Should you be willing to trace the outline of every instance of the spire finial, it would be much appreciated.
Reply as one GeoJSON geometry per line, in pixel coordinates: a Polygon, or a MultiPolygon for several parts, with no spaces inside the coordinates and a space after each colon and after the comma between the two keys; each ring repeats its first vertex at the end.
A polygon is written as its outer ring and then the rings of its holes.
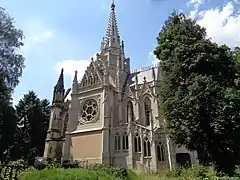
{"type": "Polygon", "coordinates": [[[116,1],[112,0],[111,10],[113,10],[114,12],[115,8],[115,2],[116,1]]]}

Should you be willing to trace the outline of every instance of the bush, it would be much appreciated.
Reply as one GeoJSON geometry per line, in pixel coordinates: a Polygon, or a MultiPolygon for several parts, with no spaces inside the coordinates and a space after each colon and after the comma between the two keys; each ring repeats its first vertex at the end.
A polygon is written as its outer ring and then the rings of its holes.
{"type": "Polygon", "coordinates": [[[26,161],[25,161],[21,159],[16,161],[11,161],[6,165],[2,167],[1,168],[0,180],[2,179],[6,180],[10,179],[9,180],[13,178],[11,177],[15,177],[16,173],[19,173],[15,171],[17,170],[16,169],[17,167],[18,171],[23,171],[27,168],[27,164],[26,161]],[[13,168],[13,171],[10,170],[13,168]],[[4,179],[3,177],[4,174],[4,179]],[[9,167],[10,166],[12,167],[9,167]]]}
{"type": "Polygon", "coordinates": [[[47,165],[46,164],[44,161],[40,161],[36,160],[34,164],[34,168],[38,170],[42,170],[46,168],[47,165]]]}
{"type": "Polygon", "coordinates": [[[165,172],[165,176],[171,178],[171,177],[185,179],[191,179],[200,180],[204,179],[211,180],[215,180],[217,177],[217,172],[214,170],[207,167],[202,166],[198,165],[197,166],[193,166],[189,168],[177,167],[174,170],[165,172]]]}
{"type": "Polygon", "coordinates": [[[85,169],[79,168],[77,169],[46,169],[41,171],[29,172],[25,172],[19,175],[19,180],[63,180],[107,180],[115,180],[115,177],[113,177],[104,172],[98,171],[93,171],[85,169]]]}
{"type": "Polygon", "coordinates": [[[57,161],[55,158],[54,160],[47,160],[45,164],[46,164],[46,168],[49,169],[53,169],[62,167],[60,166],[62,165],[58,162],[60,161],[57,161]]]}
{"type": "Polygon", "coordinates": [[[79,166],[77,162],[70,163],[72,162],[69,161],[63,161],[61,165],[61,167],[66,169],[69,168],[78,168],[79,166]]]}
{"type": "Polygon", "coordinates": [[[113,176],[117,178],[118,179],[127,179],[128,177],[128,173],[126,169],[124,168],[113,167],[108,165],[100,164],[94,164],[90,165],[86,168],[97,171],[102,171],[108,173],[108,174],[113,176]]]}

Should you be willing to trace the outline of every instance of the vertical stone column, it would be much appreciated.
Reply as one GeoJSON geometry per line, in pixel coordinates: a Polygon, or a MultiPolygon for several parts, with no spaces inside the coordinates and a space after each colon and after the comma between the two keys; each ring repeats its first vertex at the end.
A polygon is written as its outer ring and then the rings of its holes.
{"type": "Polygon", "coordinates": [[[141,143],[140,141],[141,145],[141,158],[140,161],[142,165],[144,161],[144,147],[143,138],[144,138],[143,134],[143,130],[144,129],[140,128],[140,133],[141,143]]]}
{"type": "Polygon", "coordinates": [[[102,99],[104,99],[104,97],[108,97],[106,98],[105,98],[104,102],[101,102],[102,109],[102,113],[101,113],[103,117],[102,121],[103,125],[102,136],[102,163],[105,164],[109,164],[111,163],[110,158],[111,158],[110,151],[110,142],[112,138],[110,135],[110,126],[109,128],[110,123],[110,119],[109,108],[111,106],[110,102],[111,103],[109,94],[108,90],[108,86],[105,86],[103,90],[102,99]]]}
{"type": "Polygon", "coordinates": [[[72,100],[69,106],[68,115],[68,119],[67,128],[65,136],[65,141],[63,147],[63,160],[68,160],[72,161],[73,160],[71,156],[71,131],[72,133],[75,129],[76,130],[78,123],[78,108],[79,110],[78,103],[78,99],[76,95],[72,94],[72,100]]]}
{"type": "Polygon", "coordinates": [[[129,133],[129,159],[128,166],[130,169],[134,169],[133,160],[133,151],[134,147],[132,146],[134,146],[134,142],[133,140],[134,136],[132,124],[130,124],[128,125],[129,133]]]}
{"type": "Polygon", "coordinates": [[[151,129],[150,130],[151,150],[151,158],[152,156],[151,163],[151,170],[153,171],[157,171],[157,163],[156,152],[156,148],[155,135],[153,131],[154,123],[153,117],[151,117],[150,125],[151,129]]]}

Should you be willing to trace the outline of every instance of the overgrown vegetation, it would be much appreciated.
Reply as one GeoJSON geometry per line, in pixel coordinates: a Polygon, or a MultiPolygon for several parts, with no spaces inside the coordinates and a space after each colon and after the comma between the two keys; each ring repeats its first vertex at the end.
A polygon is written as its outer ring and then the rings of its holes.
{"type": "Polygon", "coordinates": [[[236,164],[240,163],[239,155],[240,149],[240,116],[239,112],[240,102],[240,86],[239,49],[237,48],[233,51],[225,45],[220,46],[208,39],[206,35],[206,30],[200,26],[195,21],[181,13],[174,12],[165,23],[157,39],[158,45],[154,52],[160,61],[160,66],[162,78],[160,84],[160,100],[166,123],[167,132],[176,145],[184,146],[193,151],[197,151],[199,160],[202,165],[213,165],[218,170],[232,175],[236,164]]]}
{"type": "MultiPolygon", "coordinates": [[[[171,171],[160,172],[156,173],[137,173],[133,171],[120,168],[113,167],[105,165],[97,164],[92,165],[85,168],[77,167],[79,168],[70,168],[64,169],[66,168],[57,167],[54,161],[53,165],[46,167],[42,170],[38,171],[33,166],[27,169],[18,176],[20,180],[38,180],[43,179],[52,180],[59,179],[57,180],[66,179],[87,179],[118,180],[177,180],[181,179],[188,180],[202,180],[206,179],[210,180],[214,180],[220,177],[223,179],[227,179],[231,177],[229,177],[223,173],[218,173],[213,169],[202,166],[195,166],[186,169],[181,167],[178,167],[171,171]]],[[[233,178],[239,179],[240,177],[239,169],[236,169],[233,178]]],[[[13,162],[12,164],[24,164],[24,161],[13,162]]],[[[49,164],[50,162],[46,163],[49,164]]]]}

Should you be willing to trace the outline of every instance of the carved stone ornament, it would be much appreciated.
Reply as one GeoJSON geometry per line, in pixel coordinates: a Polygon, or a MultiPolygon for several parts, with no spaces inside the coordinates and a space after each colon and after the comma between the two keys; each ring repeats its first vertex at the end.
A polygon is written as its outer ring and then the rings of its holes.
{"type": "Polygon", "coordinates": [[[99,119],[99,104],[100,98],[98,97],[94,97],[96,98],[91,98],[81,101],[80,108],[79,120],[79,124],[85,124],[94,123],[98,121],[99,119]]]}

